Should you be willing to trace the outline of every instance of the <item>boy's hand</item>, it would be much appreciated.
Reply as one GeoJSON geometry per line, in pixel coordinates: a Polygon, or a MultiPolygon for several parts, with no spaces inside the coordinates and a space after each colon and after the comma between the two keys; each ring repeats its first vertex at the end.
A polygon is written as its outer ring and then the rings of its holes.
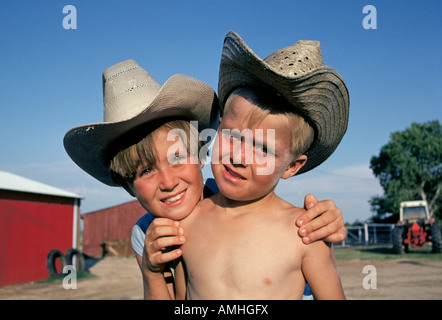
{"type": "Polygon", "coordinates": [[[299,228],[298,232],[305,244],[311,243],[320,239],[331,243],[344,241],[347,231],[344,225],[342,213],[335,205],[333,201],[329,200],[318,201],[313,195],[310,194],[305,196],[304,202],[304,206],[307,211],[300,216],[297,220],[296,223],[299,228]]]}
{"type": "Polygon", "coordinates": [[[179,227],[179,222],[164,218],[155,218],[146,231],[145,243],[143,251],[142,262],[143,267],[148,270],[155,273],[163,272],[165,263],[173,260],[177,258],[182,254],[182,250],[178,248],[165,253],[165,247],[178,246],[184,243],[185,239],[183,235],[183,229],[179,227]]]}

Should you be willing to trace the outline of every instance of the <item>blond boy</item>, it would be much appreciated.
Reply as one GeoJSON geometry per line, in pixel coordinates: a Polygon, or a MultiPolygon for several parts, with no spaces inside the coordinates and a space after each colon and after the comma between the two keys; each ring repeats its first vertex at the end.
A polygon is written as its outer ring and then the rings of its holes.
{"type": "Polygon", "coordinates": [[[287,179],[297,174],[309,171],[323,162],[335,151],[347,128],[349,105],[348,91],[344,81],[336,71],[323,65],[319,43],[314,41],[300,41],[294,45],[277,51],[264,60],[260,59],[235,32],[230,32],[225,39],[221,64],[218,90],[221,106],[225,106],[212,158],[212,170],[220,191],[217,195],[200,202],[192,213],[181,224],[186,232],[186,242],[182,248],[187,277],[187,298],[192,299],[300,299],[307,280],[316,299],[345,299],[330,247],[320,240],[308,246],[304,245],[298,236],[289,232],[291,217],[302,214],[304,210],[293,206],[275,195],[274,191],[279,179],[287,179]],[[274,160],[271,174],[261,175],[257,172],[264,162],[259,161],[270,155],[274,160]],[[252,130],[252,137],[236,135],[247,129],[252,130]],[[246,159],[246,149],[253,150],[253,158],[246,159]],[[264,130],[268,135],[256,134],[264,130]]]}
{"type": "Polygon", "coordinates": [[[182,221],[181,225],[185,231],[186,243],[182,246],[183,256],[187,272],[187,299],[301,299],[307,281],[316,299],[343,299],[344,295],[329,246],[321,241],[308,245],[303,244],[301,239],[293,230],[293,218],[302,214],[305,209],[297,208],[276,196],[274,189],[280,179],[287,179],[293,176],[305,165],[307,158],[304,154],[313,140],[313,130],[301,117],[271,112],[267,113],[261,109],[262,105],[256,103],[257,92],[242,89],[235,91],[227,101],[215,146],[212,158],[212,170],[220,192],[212,197],[201,201],[190,215],[182,221]],[[240,153],[225,152],[233,150],[234,137],[225,133],[237,128],[241,131],[249,127],[254,132],[275,130],[274,141],[264,138],[261,142],[261,135],[254,134],[252,138],[254,145],[250,145],[243,139],[240,153]],[[260,175],[257,170],[264,164],[257,164],[256,159],[266,153],[274,157],[274,171],[270,174],[260,175]],[[245,148],[254,148],[255,161],[248,164],[245,155],[245,148]],[[225,148],[224,144],[230,145],[232,148],[225,148]]]}

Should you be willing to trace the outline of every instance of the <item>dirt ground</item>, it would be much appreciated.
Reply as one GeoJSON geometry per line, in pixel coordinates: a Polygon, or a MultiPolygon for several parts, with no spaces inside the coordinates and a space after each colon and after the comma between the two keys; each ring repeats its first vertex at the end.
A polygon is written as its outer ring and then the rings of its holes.
{"type": "MultiPolygon", "coordinates": [[[[375,260],[354,260],[350,261],[338,260],[337,266],[347,299],[421,299],[425,300],[436,299],[442,299],[442,261],[396,259],[383,261],[375,260]],[[364,288],[363,279],[368,276],[366,283],[372,286],[376,285],[376,289],[364,288]],[[363,274],[363,268],[368,265],[375,266],[367,272],[363,274]]],[[[90,268],[90,272],[97,277],[77,280],[77,289],[67,290],[63,288],[61,281],[53,283],[32,283],[13,285],[0,288],[0,299],[27,299],[40,299],[45,300],[56,299],[60,300],[87,299],[117,300],[126,299],[142,299],[143,293],[141,275],[134,257],[124,258],[113,257],[100,260],[90,268]]]]}

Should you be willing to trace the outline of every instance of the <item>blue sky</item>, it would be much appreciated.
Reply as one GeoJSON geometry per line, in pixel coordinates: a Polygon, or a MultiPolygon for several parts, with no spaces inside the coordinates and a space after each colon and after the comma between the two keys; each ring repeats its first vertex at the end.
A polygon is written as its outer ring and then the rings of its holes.
{"type": "MultiPolygon", "coordinates": [[[[442,1],[402,1],[314,0],[310,1],[214,0],[113,1],[109,0],[50,0],[32,1],[3,1],[0,13],[0,138],[0,169],[83,195],[82,212],[89,212],[133,199],[121,189],[105,186],[81,171],[70,159],[63,148],[62,139],[67,130],[75,126],[102,121],[102,90],[101,75],[105,68],[132,57],[162,84],[173,74],[182,73],[200,79],[216,89],[220,56],[224,36],[232,29],[262,58],[301,39],[320,41],[325,64],[334,67],[346,81],[350,94],[350,119],[347,133],[335,153],[322,165],[311,172],[280,183],[276,192],[295,205],[301,205],[305,193],[313,193],[320,199],[332,199],[343,212],[345,221],[364,220],[371,216],[368,203],[371,196],[382,193],[378,181],[372,176],[369,161],[389,139],[390,132],[403,130],[413,122],[442,121],[442,1]],[[71,4],[77,9],[77,30],[63,29],[63,8],[71,4]],[[375,5],[377,15],[377,29],[364,30],[362,22],[366,15],[362,11],[365,5],[375,5]]],[[[204,176],[211,176],[210,167],[204,167],[204,176]]]]}

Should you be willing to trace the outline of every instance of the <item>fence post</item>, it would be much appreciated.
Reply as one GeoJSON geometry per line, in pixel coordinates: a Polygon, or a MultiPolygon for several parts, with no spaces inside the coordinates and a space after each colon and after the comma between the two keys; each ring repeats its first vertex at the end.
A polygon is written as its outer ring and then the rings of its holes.
{"type": "Polygon", "coordinates": [[[368,247],[369,238],[368,229],[368,224],[366,223],[364,224],[365,240],[365,245],[367,249],[368,247]]]}
{"type": "Polygon", "coordinates": [[[396,225],[392,224],[390,226],[390,234],[389,232],[390,238],[390,243],[393,243],[393,231],[395,226],[396,225]]]}

